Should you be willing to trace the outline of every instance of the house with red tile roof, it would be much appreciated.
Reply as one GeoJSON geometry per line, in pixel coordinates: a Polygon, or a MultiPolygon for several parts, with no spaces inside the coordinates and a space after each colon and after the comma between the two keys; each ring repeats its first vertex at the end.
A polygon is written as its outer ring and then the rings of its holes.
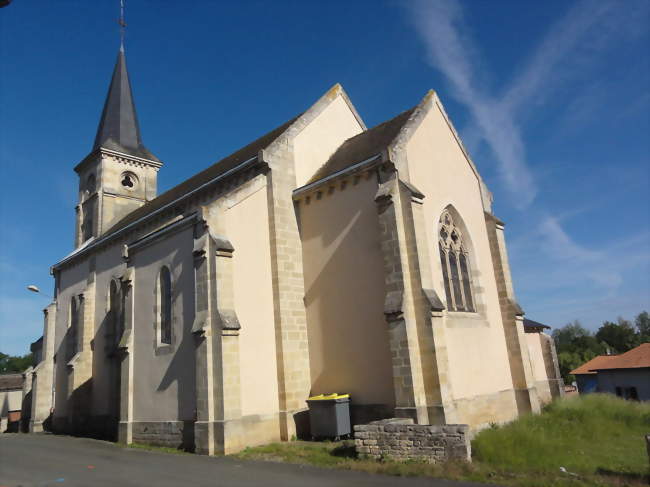
{"type": "Polygon", "coordinates": [[[602,392],[615,394],[620,397],[637,400],[650,400],[650,343],[645,343],[629,351],[619,355],[608,355],[598,356],[572,371],[571,374],[575,375],[579,391],[582,394],[593,392],[602,392]]]}

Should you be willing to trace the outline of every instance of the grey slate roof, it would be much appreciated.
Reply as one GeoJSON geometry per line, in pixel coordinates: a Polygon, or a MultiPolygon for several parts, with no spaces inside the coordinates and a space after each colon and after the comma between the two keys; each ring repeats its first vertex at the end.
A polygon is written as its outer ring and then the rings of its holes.
{"type": "Polygon", "coordinates": [[[544,329],[550,329],[551,327],[532,320],[526,318],[525,317],[523,321],[524,329],[527,331],[531,331],[535,332],[537,331],[541,331],[544,329]]]}
{"type": "Polygon", "coordinates": [[[410,116],[417,107],[414,107],[405,111],[393,118],[355,136],[345,141],[329,159],[312,177],[307,184],[312,183],[331,175],[352,165],[363,161],[382,152],[397,136],[404,125],[408,120],[410,116]]]}
{"type": "Polygon", "coordinates": [[[150,201],[128,214],[107,231],[105,236],[112,234],[152,212],[161,208],[215,178],[225,173],[245,161],[257,156],[260,151],[267,147],[285,131],[301,115],[299,115],[252,142],[246,146],[219,161],[150,201]]]}
{"type": "Polygon", "coordinates": [[[94,143],[93,150],[99,149],[100,147],[151,160],[158,161],[158,159],[145,148],[142,141],[130,83],[123,49],[120,49],[116,62],[94,143]]]}
{"type": "Polygon", "coordinates": [[[22,374],[16,373],[12,373],[8,374],[0,374],[0,391],[4,391],[22,389],[23,385],[23,379],[22,374]]]}

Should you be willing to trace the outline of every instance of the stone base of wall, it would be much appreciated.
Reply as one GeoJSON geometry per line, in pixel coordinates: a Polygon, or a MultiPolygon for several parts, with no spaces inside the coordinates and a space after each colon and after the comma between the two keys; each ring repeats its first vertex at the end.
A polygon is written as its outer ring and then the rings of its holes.
{"type": "MultiPolygon", "coordinates": [[[[157,422],[131,422],[132,432],[132,441],[136,443],[142,443],[179,449],[187,451],[194,451],[194,421],[161,421],[157,422]]],[[[115,417],[103,416],[77,417],[72,422],[66,417],[53,417],[52,422],[52,429],[53,433],[93,438],[116,442],[118,438],[118,421],[115,417]]]]}
{"type": "Polygon", "coordinates": [[[117,441],[117,433],[118,419],[108,415],[97,415],[92,417],[91,417],[88,426],[88,430],[84,436],[88,436],[94,438],[109,441],[117,441]]]}
{"type": "Polygon", "coordinates": [[[374,421],[396,417],[395,408],[396,407],[384,404],[354,404],[354,401],[350,405],[350,410],[351,424],[367,424],[374,421]]]}
{"type": "Polygon", "coordinates": [[[109,441],[116,441],[117,437],[117,419],[106,415],[89,416],[79,415],[73,418],[63,417],[53,417],[51,420],[51,428],[49,419],[46,423],[42,423],[32,422],[35,433],[44,429],[49,430],[57,434],[66,434],[75,436],[92,438],[109,441]]]}
{"type": "Polygon", "coordinates": [[[68,421],[67,417],[57,416],[53,416],[52,421],[52,432],[56,434],[62,434],[67,432],[68,425],[68,421]]]}
{"type": "Polygon", "coordinates": [[[372,422],[366,425],[354,425],[355,446],[357,454],[360,458],[404,460],[419,460],[436,463],[454,459],[466,461],[471,461],[471,448],[468,425],[415,425],[411,419],[403,419],[394,418],[372,422]]]}
{"type": "Polygon", "coordinates": [[[558,398],[564,396],[564,388],[565,384],[562,378],[557,379],[548,379],[549,386],[550,392],[551,390],[551,395],[553,399],[558,398]]]}
{"type": "Polygon", "coordinates": [[[244,437],[240,449],[281,441],[280,432],[279,416],[277,413],[268,415],[253,415],[243,416],[240,421],[244,437]]]}
{"type": "Polygon", "coordinates": [[[261,445],[281,441],[280,428],[280,415],[276,413],[268,415],[250,415],[226,421],[206,422],[195,422],[195,437],[196,453],[203,454],[209,454],[211,448],[209,444],[210,432],[212,432],[214,443],[211,450],[216,454],[229,454],[236,453],[247,447],[261,445]]]}
{"type": "Polygon", "coordinates": [[[509,422],[518,417],[518,409],[514,389],[510,389],[489,394],[463,398],[454,400],[454,404],[456,411],[458,421],[469,425],[471,429],[474,433],[488,427],[492,424],[501,424],[509,422]]]}
{"type": "Polygon", "coordinates": [[[544,405],[549,403],[552,399],[552,394],[549,381],[535,381],[535,388],[536,388],[540,404],[540,405],[544,405]]]}
{"type": "Polygon", "coordinates": [[[29,432],[32,433],[50,432],[53,431],[53,418],[51,414],[50,416],[43,421],[35,420],[30,420],[29,427],[29,432]]]}
{"type": "Polygon", "coordinates": [[[161,446],[189,451],[194,451],[194,421],[162,421],[158,422],[132,422],[132,441],[135,443],[144,443],[152,445],[161,446]]]}

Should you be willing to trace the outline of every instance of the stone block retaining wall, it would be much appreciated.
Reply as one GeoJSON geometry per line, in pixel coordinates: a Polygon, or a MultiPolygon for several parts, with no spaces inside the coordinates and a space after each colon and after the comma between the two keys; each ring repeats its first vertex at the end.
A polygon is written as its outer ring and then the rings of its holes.
{"type": "Polygon", "coordinates": [[[354,425],[354,432],[356,452],[360,458],[407,460],[411,459],[428,461],[432,463],[436,463],[452,459],[471,461],[471,449],[468,425],[414,425],[412,419],[388,419],[374,422],[364,425],[354,425]]]}
{"type": "Polygon", "coordinates": [[[132,422],[133,442],[186,450],[187,451],[193,451],[194,447],[194,421],[168,421],[164,422],[132,422]]]}

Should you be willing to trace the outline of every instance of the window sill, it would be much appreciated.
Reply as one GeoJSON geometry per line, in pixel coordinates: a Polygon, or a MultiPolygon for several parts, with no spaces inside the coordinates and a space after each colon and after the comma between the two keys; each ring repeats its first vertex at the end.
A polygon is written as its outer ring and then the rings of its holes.
{"type": "Polygon", "coordinates": [[[155,346],[155,354],[156,356],[163,355],[167,355],[173,352],[173,344],[160,343],[156,343],[155,346]]]}
{"type": "Polygon", "coordinates": [[[66,364],[66,366],[73,369],[79,359],[79,358],[81,354],[79,351],[72,356],[66,364]]]}
{"type": "Polygon", "coordinates": [[[447,311],[447,321],[448,327],[454,328],[461,327],[490,327],[489,323],[484,316],[477,312],[453,311],[447,311]]]}
{"type": "Polygon", "coordinates": [[[447,311],[448,315],[452,316],[467,317],[479,317],[480,319],[480,314],[476,311],[447,311]]]}

